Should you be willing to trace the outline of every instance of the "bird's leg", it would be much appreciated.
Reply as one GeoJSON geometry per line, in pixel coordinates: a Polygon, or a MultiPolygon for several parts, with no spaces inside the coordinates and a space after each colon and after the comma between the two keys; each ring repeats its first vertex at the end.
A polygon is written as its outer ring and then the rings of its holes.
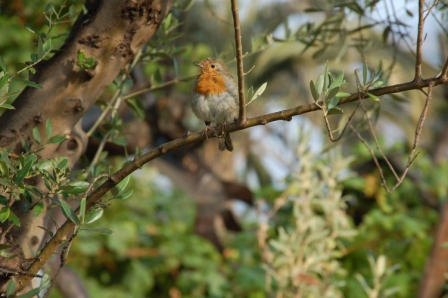
{"type": "Polygon", "coordinates": [[[224,137],[225,135],[225,131],[224,131],[227,124],[225,120],[221,125],[217,127],[217,129],[221,129],[222,127],[222,132],[220,136],[218,137],[224,137]]]}
{"type": "Polygon", "coordinates": [[[207,140],[208,138],[208,132],[210,129],[210,124],[211,122],[204,121],[204,122],[206,126],[203,132],[203,134],[205,134],[207,140]]]}

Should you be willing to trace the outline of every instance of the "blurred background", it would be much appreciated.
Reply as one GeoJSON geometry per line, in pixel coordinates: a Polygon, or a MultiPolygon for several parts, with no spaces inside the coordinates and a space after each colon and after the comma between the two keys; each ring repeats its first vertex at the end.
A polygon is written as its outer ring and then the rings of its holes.
{"type": "MultiPolygon", "coordinates": [[[[182,148],[153,161],[131,176],[128,188],[134,191],[126,200],[104,200],[105,213],[90,227],[111,229],[111,235],[82,231],[75,240],[67,261],[68,267],[80,277],[78,294],[86,292],[93,297],[412,297],[417,292],[432,245],[441,209],[446,198],[448,129],[446,85],[433,90],[433,98],[421,136],[418,154],[401,186],[390,194],[382,187],[380,175],[371,155],[350,127],[337,143],[328,139],[323,112],[319,111],[233,133],[235,152],[219,152],[216,138],[182,148]]],[[[310,80],[316,81],[326,62],[334,78],[343,71],[347,82],[340,91],[357,92],[355,71],[362,72],[364,63],[390,85],[412,81],[414,77],[416,36],[418,19],[418,1],[347,1],[239,0],[245,70],[253,69],[245,78],[245,88],[256,90],[266,82],[265,92],[247,107],[248,118],[315,102],[309,88],[310,80]]],[[[205,125],[194,116],[189,105],[191,87],[199,69],[193,63],[208,57],[219,57],[236,76],[236,66],[233,22],[229,1],[177,1],[156,35],[139,55],[130,73],[120,75],[83,118],[83,129],[91,133],[85,155],[79,163],[79,168],[87,168],[89,177],[119,169],[129,158],[184,135],[188,131],[202,131],[205,125]],[[118,109],[112,114],[107,108],[112,103],[118,109]],[[130,96],[141,89],[148,89],[137,96],[130,96]]],[[[414,139],[416,127],[425,102],[425,95],[417,90],[382,96],[379,101],[365,99],[366,113],[358,109],[351,124],[375,148],[369,128],[373,128],[382,151],[399,175],[404,170],[414,139]]],[[[43,1],[5,1],[0,2],[0,53],[11,74],[17,72],[36,50],[36,34],[30,31],[47,32],[46,17],[54,8],[80,13],[84,1],[53,1],[53,6],[43,1]]],[[[446,3],[440,0],[427,18],[423,51],[423,77],[434,77],[439,73],[447,56],[446,3]]],[[[338,137],[357,103],[342,105],[343,114],[329,116],[330,127],[338,137]]],[[[62,19],[50,32],[53,44],[61,46],[74,21],[62,19]]],[[[377,149],[376,154],[390,188],[397,182],[377,149]]],[[[50,297],[69,297],[63,285],[74,281],[62,277],[50,297]]],[[[24,86],[16,82],[13,88],[20,91],[24,86]]]]}

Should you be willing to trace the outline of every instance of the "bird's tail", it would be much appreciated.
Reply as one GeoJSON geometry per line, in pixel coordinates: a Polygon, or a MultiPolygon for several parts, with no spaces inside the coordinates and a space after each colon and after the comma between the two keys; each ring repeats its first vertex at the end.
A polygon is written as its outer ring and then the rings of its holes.
{"type": "Polygon", "coordinates": [[[233,144],[229,133],[224,133],[226,134],[222,137],[220,137],[218,138],[219,144],[219,150],[222,151],[228,150],[229,151],[233,151],[233,144]]]}

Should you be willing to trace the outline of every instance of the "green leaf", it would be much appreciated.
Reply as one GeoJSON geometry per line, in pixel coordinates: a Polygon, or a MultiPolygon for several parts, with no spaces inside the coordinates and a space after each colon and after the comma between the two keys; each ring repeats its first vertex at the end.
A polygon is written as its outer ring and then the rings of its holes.
{"type": "Polygon", "coordinates": [[[344,71],[342,71],[338,76],[330,85],[329,89],[331,90],[335,88],[336,87],[340,87],[345,83],[344,76],[344,71]]]}
{"type": "Polygon", "coordinates": [[[69,12],[68,12],[70,20],[72,21],[73,20],[77,17],[76,7],[73,5],[72,4],[69,8],[69,12]]]}
{"type": "Polygon", "coordinates": [[[324,69],[323,76],[324,74],[323,88],[322,92],[326,93],[328,86],[328,60],[325,64],[324,69]]]}
{"type": "Polygon", "coordinates": [[[318,77],[317,81],[316,82],[316,90],[319,98],[322,93],[323,88],[324,84],[324,74],[320,74],[318,77]]]}
{"type": "Polygon", "coordinates": [[[51,51],[52,47],[52,42],[50,37],[49,39],[44,42],[43,47],[43,55],[46,55],[51,51]]]}
{"type": "Polygon", "coordinates": [[[92,212],[88,213],[86,217],[85,224],[89,224],[94,222],[101,218],[104,212],[104,209],[94,209],[92,212]]]}
{"type": "Polygon", "coordinates": [[[19,226],[20,226],[20,221],[18,217],[12,213],[10,213],[8,217],[8,220],[12,222],[14,225],[19,226]]]}
{"type": "Polygon", "coordinates": [[[0,176],[7,177],[9,177],[9,169],[4,161],[0,160],[0,176]]]}
{"type": "Polygon", "coordinates": [[[35,139],[38,144],[41,144],[42,140],[39,132],[37,127],[34,127],[32,131],[33,138],[35,139]]]}
{"type": "Polygon", "coordinates": [[[336,88],[331,89],[328,94],[327,96],[327,100],[333,99],[339,91],[341,89],[338,87],[334,87],[336,88]]]}
{"type": "Polygon", "coordinates": [[[71,206],[64,200],[61,200],[59,201],[62,208],[62,210],[65,216],[72,221],[75,225],[79,226],[80,224],[79,220],[71,206]]]}
{"type": "Polygon", "coordinates": [[[121,136],[114,138],[112,141],[114,144],[125,147],[128,144],[126,140],[123,136],[121,136]]]}
{"type": "Polygon", "coordinates": [[[88,58],[86,62],[84,63],[84,67],[88,69],[93,68],[95,64],[95,61],[93,57],[89,57],[91,58],[88,58]]]}
{"type": "Polygon", "coordinates": [[[49,180],[44,178],[44,180],[43,178],[44,184],[48,190],[51,190],[52,188],[51,184],[49,180]]]}
{"type": "Polygon", "coordinates": [[[340,100],[340,98],[336,97],[331,98],[328,102],[327,105],[327,107],[328,111],[334,108],[335,107],[336,107],[340,100]]]}
{"type": "Polygon", "coordinates": [[[28,298],[33,297],[39,294],[40,293],[40,289],[38,288],[36,288],[28,292],[17,297],[18,298],[28,298]]]}
{"type": "Polygon", "coordinates": [[[46,12],[50,12],[51,9],[52,11],[53,7],[53,3],[51,2],[47,4],[46,4],[44,8],[45,13],[46,12]]]}
{"type": "Polygon", "coordinates": [[[254,93],[253,86],[252,86],[248,89],[247,93],[247,97],[245,98],[252,98],[252,97],[254,93]]]}
{"type": "Polygon", "coordinates": [[[34,186],[28,185],[27,186],[30,190],[31,191],[37,196],[40,198],[43,198],[44,197],[44,193],[41,190],[34,186]]]}
{"type": "MultiPolygon", "coordinates": [[[[8,85],[9,81],[8,83],[10,77],[9,74],[3,71],[1,71],[0,74],[0,79],[1,77],[0,84],[0,88],[2,88],[7,85],[8,85]]],[[[2,96],[6,94],[8,89],[7,88],[5,93],[0,93],[1,97],[2,96]]]]}
{"type": "Polygon", "coordinates": [[[52,280],[52,276],[48,275],[50,274],[45,273],[42,278],[40,283],[39,286],[40,289],[45,289],[49,284],[52,280]]]}
{"type": "Polygon", "coordinates": [[[310,82],[310,90],[313,98],[315,102],[317,102],[319,97],[316,87],[312,79],[310,82]]]}
{"type": "Polygon", "coordinates": [[[83,228],[80,230],[95,232],[103,234],[107,234],[108,235],[113,233],[113,231],[109,229],[105,228],[83,228]]]}
{"type": "Polygon", "coordinates": [[[41,215],[45,208],[44,209],[44,204],[42,202],[38,202],[34,208],[33,209],[33,217],[36,218],[41,215]]]}
{"type": "Polygon", "coordinates": [[[366,60],[363,66],[363,86],[365,86],[367,82],[367,77],[368,67],[367,62],[366,60]]]}
{"type": "Polygon", "coordinates": [[[167,30],[171,24],[172,18],[172,13],[169,13],[168,16],[166,16],[164,23],[164,29],[167,30]]]}
{"type": "Polygon", "coordinates": [[[36,63],[38,60],[39,59],[37,54],[36,53],[32,53],[30,56],[30,57],[32,61],[32,62],[36,63]]]}
{"type": "Polygon", "coordinates": [[[13,295],[15,291],[16,287],[16,281],[13,279],[11,279],[8,283],[6,289],[6,297],[9,297],[13,295]]]}
{"type": "Polygon", "coordinates": [[[5,222],[8,218],[10,214],[10,208],[8,207],[3,207],[0,211],[0,221],[1,223],[5,222]]]}
{"type": "Polygon", "coordinates": [[[4,103],[4,104],[1,105],[1,109],[2,108],[13,110],[15,109],[12,105],[4,103]]]}
{"type": "Polygon", "coordinates": [[[7,206],[9,202],[9,200],[7,199],[8,198],[2,195],[0,195],[0,204],[3,205],[7,206]]]}
{"type": "Polygon", "coordinates": [[[3,185],[8,187],[12,187],[14,186],[10,183],[9,179],[1,178],[0,179],[0,185],[3,185]]]}
{"type": "Polygon", "coordinates": [[[246,106],[253,102],[253,101],[261,95],[262,95],[262,94],[265,90],[267,86],[267,82],[266,82],[262,84],[253,95],[251,99],[246,105],[246,106]]]}
{"type": "Polygon", "coordinates": [[[50,230],[44,227],[40,226],[37,227],[43,230],[52,238],[54,235],[54,233],[50,230]]]}
{"type": "Polygon", "coordinates": [[[379,79],[377,80],[371,84],[371,88],[378,88],[384,86],[387,82],[387,80],[383,79],[379,79]]]}
{"type": "Polygon", "coordinates": [[[67,177],[75,177],[85,172],[85,169],[78,169],[80,170],[71,171],[68,175],[67,177]]]}
{"type": "Polygon", "coordinates": [[[32,33],[38,35],[39,35],[34,29],[29,26],[29,25],[26,24],[24,25],[26,29],[27,29],[32,33]]]}
{"type": "Polygon", "coordinates": [[[77,58],[77,63],[78,67],[82,69],[84,64],[85,59],[85,55],[79,48],[77,58]]]}
{"type": "Polygon", "coordinates": [[[43,54],[44,54],[43,47],[43,42],[41,37],[39,35],[38,40],[38,50],[37,55],[39,59],[42,58],[43,54]]]}
{"type": "Polygon", "coordinates": [[[58,159],[57,168],[61,170],[66,168],[68,164],[68,159],[65,157],[61,157],[63,158],[58,159]]]}
{"type": "Polygon", "coordinates": [[[80,213],[79,215],[81,219],[81,223],[84,223],[85,219],[86,205],[86,199],[85,197],[83,198],[82,199],[80,203],[80,213]]]}
{"type": "Polygon", "coordinates": [[[154,80],[157,82],[162,82],[162,76],[159,68],[158,67],[154,73],[154,80]]]}
{"type": "Polygon", "coordinates": [[[144,120],[146,115],[145,116],[145,112],[144,107],[140,98],[138,97],[133,97],[125,100],[127,104],[131,109],[131,111],[135,117],[141,120],[144,120]]]}
{"type": "Polygon", "coordinates": [[[82,193],[86,191],[90,184],[88,182],[84,181],[73,181],[61,186],[58,192],[64,194],[75,194],[82,193]]]}
{"type": "Polygon", "coordinates": [[[123,192],[127,185],[130,179],[130,175],[128,175],[119,183],[114,187],[111,190],[112,195],[115,196],[116,196],[122,192],[123,192]]]}
{"type": "Polygon", "coordinates": [[[0,69],[5,72],[7,72],[7,70],[5,64],[1,55],[0,56],[0,69]]]}
{"type": "Polygon", "coordinates": [[[52,126],[51,121],[49,118],[46,123],[46,138],[49,139],[50,139],[50,138],[52,134],[52,126]]]}
{"type": "Polygon", "coordinates": [[[133,191],[132,189],[125,191],[120,194],[117,194],[119,195],[113,197],[112,199],[122,200],[126,199],[132,195],[133,191]]]}
{"type": "Polygon", "coordinates": [[[30,154],[26,156],[24,161],[23,164],[25,164],[29,162],[33,162],[31,163],[35,164],[33,163],[37,161],[37,156],[34,154],[30,154]]]}
{"type": "Polygon", "coordinates": [[[1,156],[3,160],[14,173],[18,172],[17,171],[17,170],[12,163],[8,156],[8,153],[5,151],[1,151],[1,156]]]}
{"type": "MultiPolygon", "coordinates": [[[[32,192],[28,189],[27,188],[19,187],[18,189],[22,197],[26,199],[27,202],[31,205],[33,202],[33,197],[32,192]]],[[[29,205],[27,204],[23,204],[22,207],[26,211],[30,210],[29,209],[29,205]]]]}
{"type": "Polygon", "coordinates": [[[367,93],[367,96],[371,99],[377,102],[381,101],[379,100],[381,99],[376,96],[370,93],[367,93]]]}
{"type": "Polygon", "coordinates": [[[342,114],[344,114],[343,110],[337,107],[335,107],[333,108],[327,112],[327,115],[342,114]]]}
{"type": "Polygon", "coordinates": [[[15,81],[21,82],[28,86],[40,89],[43,89],[42,85],[34,83],[34,82],[27,80],[22,80],[16,79],[15,81]]]}
{"type": "Polygon", "coordinates": [[[50,138],[48,142],[52,144],[57,144],[63,142],[65,139],[66,141],[66,136],[61,135],[57,135],[55,136],[50,138]]]}
{"type": "Polygon", "coordinates": [[[347,97],[351,95],[350,93],[343,92],[339,92],[334,96],[340,98],[347,97]]]}
{"type": "Polygon", "coordinates": [[[25,164],[17,173],[14,179],[15,184],[18,184],[22,182],[23,180],[27,175],[29,173],[32,166],[34,162],[30,161],[26,163],[25,164]]]}
{"type": "Polygon", "coordinates": [[[187,12],[190,8],[191,10],[191,8],[195,2],[195,0],[189,0],[189,1],[186,5],[184,9],[184,12],[187,12]]]}

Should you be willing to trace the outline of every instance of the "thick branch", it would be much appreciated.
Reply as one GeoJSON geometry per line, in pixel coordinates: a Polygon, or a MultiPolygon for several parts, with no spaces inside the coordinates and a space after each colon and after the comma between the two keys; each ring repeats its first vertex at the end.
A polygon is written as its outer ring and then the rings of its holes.
{"type": "Polygon", "coordinates": [[[239,116],[238,121],[240,124],[244,124],[246,120],[246,106],[245,102],[244,81],[243,56],[242,51],[241,31],[238,11],[237,0],[231,0],[232,12],[233,16],[235,33],[236,53],[237,62],[238,80],[239,102],[240,107],[239,110],[239,116]]]}

